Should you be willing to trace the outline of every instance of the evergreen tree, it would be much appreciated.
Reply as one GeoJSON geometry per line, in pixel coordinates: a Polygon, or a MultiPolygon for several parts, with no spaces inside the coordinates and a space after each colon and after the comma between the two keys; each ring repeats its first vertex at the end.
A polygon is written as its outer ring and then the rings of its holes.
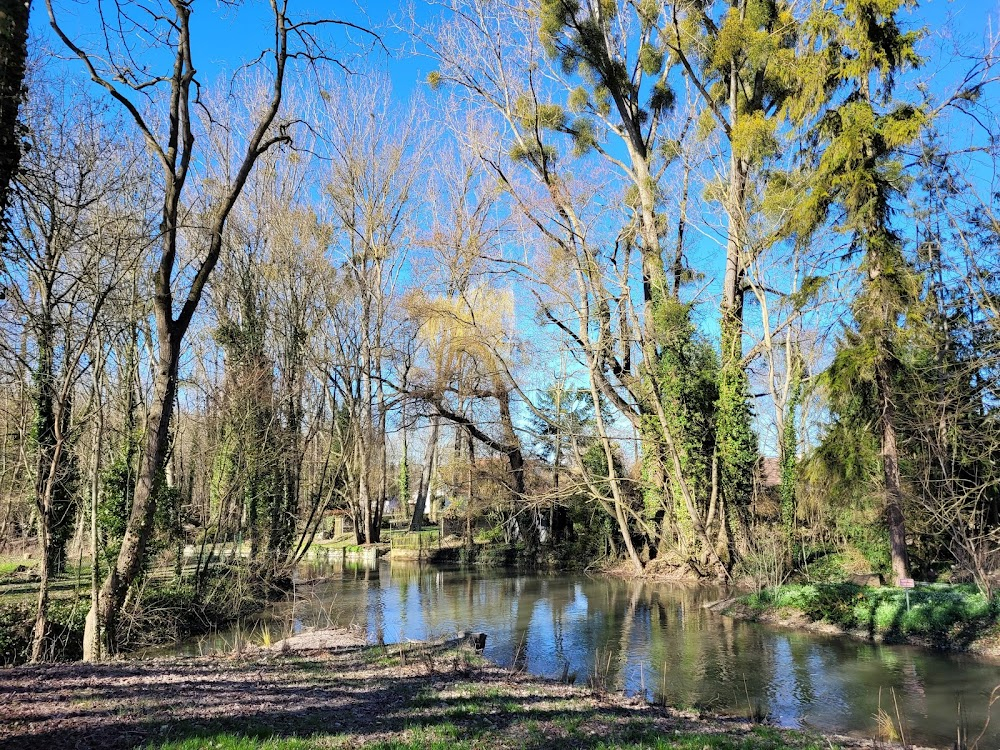
{"type": "Polygon", "coordinates": [[[829,379],[834,398],[832,408],[836,414],[839,395],[862,391],[870,397],[865,407],[875,417],[868,422],[879,445],[881,468],[880,487],[888,532],[892,570],[897,577],[908,577],[909,569],[900,460],[900,440],[897,414],[900,394],[897,383],[902,368],[901,351],[906,316],[920,299],[920,279],[904,253],[903,241],[892,222],[895,201],[901,196],[906,180],[899,158],[902,147],[914,142],[926,121],[925,113],[917,106],[892,101],[897,74],[920,63],[914,48],[920,33],[901,29],[896,18],[906,4],[903,0],[848,0],[838,7],[830,6],[814,14],[806,44],[820,44],[830,38],[826,87],[838,95],[836,102],[824,111],[813,131],[813,147],[820,154],[816,167],[817,180],[810,197],[799,206],[817,219],[825,218],[835,205],[843,214],[836,228],[850,236],[851,250],[861,254],[859,292],[851,307],[855,325],[841,339],[829,379]]]}

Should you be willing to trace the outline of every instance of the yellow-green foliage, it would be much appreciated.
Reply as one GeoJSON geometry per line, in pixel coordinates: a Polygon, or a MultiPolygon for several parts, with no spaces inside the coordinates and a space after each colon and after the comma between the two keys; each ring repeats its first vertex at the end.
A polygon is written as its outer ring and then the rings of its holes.
{"type": "Polygon", "coordinates": [[[566,114],[562,107],[556,104],[549,104],[537,102],[526,94],[522,94],[515,102],[514,111],[521,127],[530,130],[536,128],[551,130],[563,129],[566,125],[566,114]]]}
{"type": "Polygon", "coordinates": [[[647,43],[642,45],[639,55],[640,65],[644,73],[651,76],[659,74],[662,70],[664,59],[664,55],[662,51],[647,43]]]}
{"type": "Polygon", "coordinates": [[[573,89],[569,96],[567,105],[570,111],[578,113],[583,111],[589,105],[589,96],[587,91],[582,85],[573,89]]]}
{"type": "Polygon", "coordinates": [[[753,161],[758,161],[778,153],[778,142],[775,134],[776,122],[773,118],[768,118],[761,112],[757,111],[739,118],[733,126],[731,133],[731,147],[738,156],[753,161]]]}

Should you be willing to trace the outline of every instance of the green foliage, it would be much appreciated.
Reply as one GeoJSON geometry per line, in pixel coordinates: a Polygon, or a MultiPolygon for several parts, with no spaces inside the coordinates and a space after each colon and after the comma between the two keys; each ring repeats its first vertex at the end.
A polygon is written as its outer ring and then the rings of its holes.
{"type": "MultiPolygon", "coordinates": [[[[900,383],[906,379],[902,356],[903,321],[919,301],[921,281],[904,254],[902,242],[892,226],[893,205],[905,188],[900,160],[901,148],[914,141],[926,123],[925,113],[906,102],[889,106],[895,74],[918,61],[912,48],[920,34],[901,32],[894,17],[903,4],[898,0],[852,0],[846,3],[830,44],[840,69],[837,86],[846,95],[820,117],[811,135],[819,157],[815,164],[814,203],[809,206],[817,223],[824,220],[834,204],[843,210],[837,229],[849,236],[852,250],[864,253],[860,269],[860,289],[851,308],[855,324],[838,342],[837,354],[824,379],[834,423],[824,439],[822,460],[840,464],[847,470],[864,465],[871,494],[859,504],[857,488],[849,491],[862,511],[884,503],[897,534],[903,536],[899,481],[894,466],[898,460],[897,442],[898,424],[894,405],[899,402],[900,383]],[[882,446],[888,451],[882,464],[882,446]]],[[[881,559],[881,550],[870,534],[857,533],[852,540],[874,565],[881,559]]],[[[892,563],[898,571],[908,566],[904,549],[892,563]]],[[[828,27],[811,41],[824,40],[828,27]]]]}
{"type": "Polygon", "coordinates": [[[641,68],[646,75],[653,76],[657,75],[662,71],[664,60],[664,53],[649,43],[642,44],[639,54],[639,60],[641,68]]]}
{"type": "Polygon", "coordinates": [[[541,103],[526,94],[519,96],[514,105],[514,111],[521,127],[530,132],[538,128],[546,130],[559,130],[565,128],[567,124],[567,119],[565,111],[562,107],[556,104],[541,103]]]}
{"type": "Polygon", "coordinates": [[[732,150],[742,158],[758,163],[779,153],[779,146],[775,131],[777,124],[773,118],[768,118],[761,112],[754,112],[736,121],[731,130],[730,138],[732,150]]]}
{"type": "MultiPolygon", "coordinates": [[[[720,369],[718,377],[718,397],[716,409],[716,447],[718,459],[720,489],[728,508],[735,512],[741,533],[746,534],[749,524],[749,507],[753,492],[753,480],[759,460],[759,452],[757,438],[752,427],[753,414],[751,408],[748,376],[738,357],[724,355],[723,359],[726,364],[720,369]]],[[[724,330],[723,348],[725,352],[728,339],[724,330]]]]}
{"type": "Polygon", "coordinates": [[[526,162],[539,167],[544,167],[550,165],[556,161],[557,155],[555,147],[547,144],[541,144],[536,141],[529,141],[516,143],[510,149],[509,156],[513,161],[526,162]]]}
{"type": "Polygon", "coordinates": [[[922,585],[910,592],[908,609],[904,590],[893,587],[870,588],[848,583],[816,583],[812,584],[791,584],[749,595],[743,601],[753,609],[762,610],[789,608],[803,612],[811,621],[825,621],[846,629],[860,629],[889,639],[907,637],[926,639],[938,645],[960,647],[1000,624],[1000,599],[995,597],[991,600],[972,586],[922,585]]]}
{"type": "Polygon", "coordinates": [[[651,415],[643,420],[643,439],[646,465],[643,477],[653,484],[644,488],[648,510],[660,493],[659,482],[670,493],[670,497],[663,496],[664,503],[670,502],[672,507],[666,508],[677,520],[682,532],[692,542],[690,514],[684,501],[679,482],[683,480],[691,490],[699,507],[707,506],[710,490],[711,460],[715,445],[718,392],[718,358],[712,346],[698,335],[692,322],[690,306],[669,298],[656,308],[657,332],[662,343],[654,381],[663,405],[668,428],[679,455],[682,476],[677,475],[659,419],[651,415]]]}
{"type": "MultiPolygon", "coordinates": [[[[56,654],[56,658],[71,660],[82,658],[83,629],[89,602],[83,599],[51,599],[48,606],[47,615],[49,642],[60,646],[60,650],[56,654]]],[[[26,662],[30,655],[35,612],[34,602],[2,602],[0,606],[0,666],[10,666],[26,662]]]]}
{"type": "Polygon", "coordinates": [[[104,539],[105,555],[109,562],[116,557],[124,534],[131,509],[137,475],[136,458],[136,448],[134,439],[129,439],[124,449],[103,473],[103,490],[98,508],[98,524],[104,539]]]}
{"type": "Polygon", "coordinates": [[[578,86],[571,91],[568,100],[568,108],[573,112],[578,113],[584,111],[589,104],[590,98],[586,89],[582,86],[578,86]]]}
{"type": "Polygon", "coordinates": [[[30,652],[32,631],[34,621],[33,608],[29,605],[17,605],[3,602],[0,606],[0,665],[9,666],[26,661],[30,652]]]}

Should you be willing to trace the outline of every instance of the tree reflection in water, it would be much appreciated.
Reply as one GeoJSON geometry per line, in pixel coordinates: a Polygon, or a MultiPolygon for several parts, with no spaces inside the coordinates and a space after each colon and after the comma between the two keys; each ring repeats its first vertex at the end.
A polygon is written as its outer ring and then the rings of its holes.
{"type": "MultiPolygon", "coordinates": [[[[879,645],[734,621],[702,607],[724,595],[718,588],[664,583],[655,584],[573,574],[542,576],[486,569],[443,570],[426,566],[381,563],[373,566],[343,566],[302,569],[300,579],[309,580],[325,575],[325,581],[298,592],[296,602],[276,606],[269,615],[271,632],[280,632],[293,622],[299,627],[354,624],[364,628],[373,642],[383,636],[387,642],[452,636],[459,630],[487,632],[486,656],[498,663],[552,678],[574,672],[582,682],[597,674],[611,688],[636,694],[644,684],[648,698],[675,706],[746,714],[748,698],[779,725],[872,735],[880,688],[885,696],[894,691],[914,742],[935,745],[951,744],[959,698],[973,737],[982,726],[989,694],[999,681],[995,667],[967,657],[940,654],[912,648],[879,645]]],[[[1000,719],[980,745],[1000,748],[1000,719]]]]}

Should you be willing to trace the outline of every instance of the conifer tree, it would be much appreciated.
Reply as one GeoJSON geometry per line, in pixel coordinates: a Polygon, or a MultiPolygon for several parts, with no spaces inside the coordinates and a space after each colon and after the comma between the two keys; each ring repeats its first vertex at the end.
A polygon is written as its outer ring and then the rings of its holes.
{"type": "Polygon", "coordinates": [[[849,236],[852,250],[861,255],[859,292],[851,308],[855,326],[842,337],[828,380],[836,403],[839,394],[866,393],[874,418],[869,421],[881,458],[881,486],[893,573],[901,578],[909,575],[900,457],[898,379],[902,366],[900,355],[906,315],[920,299],[920,279],[905,255],[902,239],[892,222],[894,201],[902,195],[906,179],[899,158],[901,149],[916,140],[927,118],[919,107],[893,101],[895,79],[900,73],[920,63],[914,47],[921,34],[901,29],[896,18],[907,3],[903,0],[847,0],[841,6],[821,9],[812,19],[807,43],[831,39],[826,86],[837,93],[836,103],[824,111],[812,133],[818,157],[816,186],[800,208],[820,221],[836,206],[843,213],[837,228],[849,236]]]}

